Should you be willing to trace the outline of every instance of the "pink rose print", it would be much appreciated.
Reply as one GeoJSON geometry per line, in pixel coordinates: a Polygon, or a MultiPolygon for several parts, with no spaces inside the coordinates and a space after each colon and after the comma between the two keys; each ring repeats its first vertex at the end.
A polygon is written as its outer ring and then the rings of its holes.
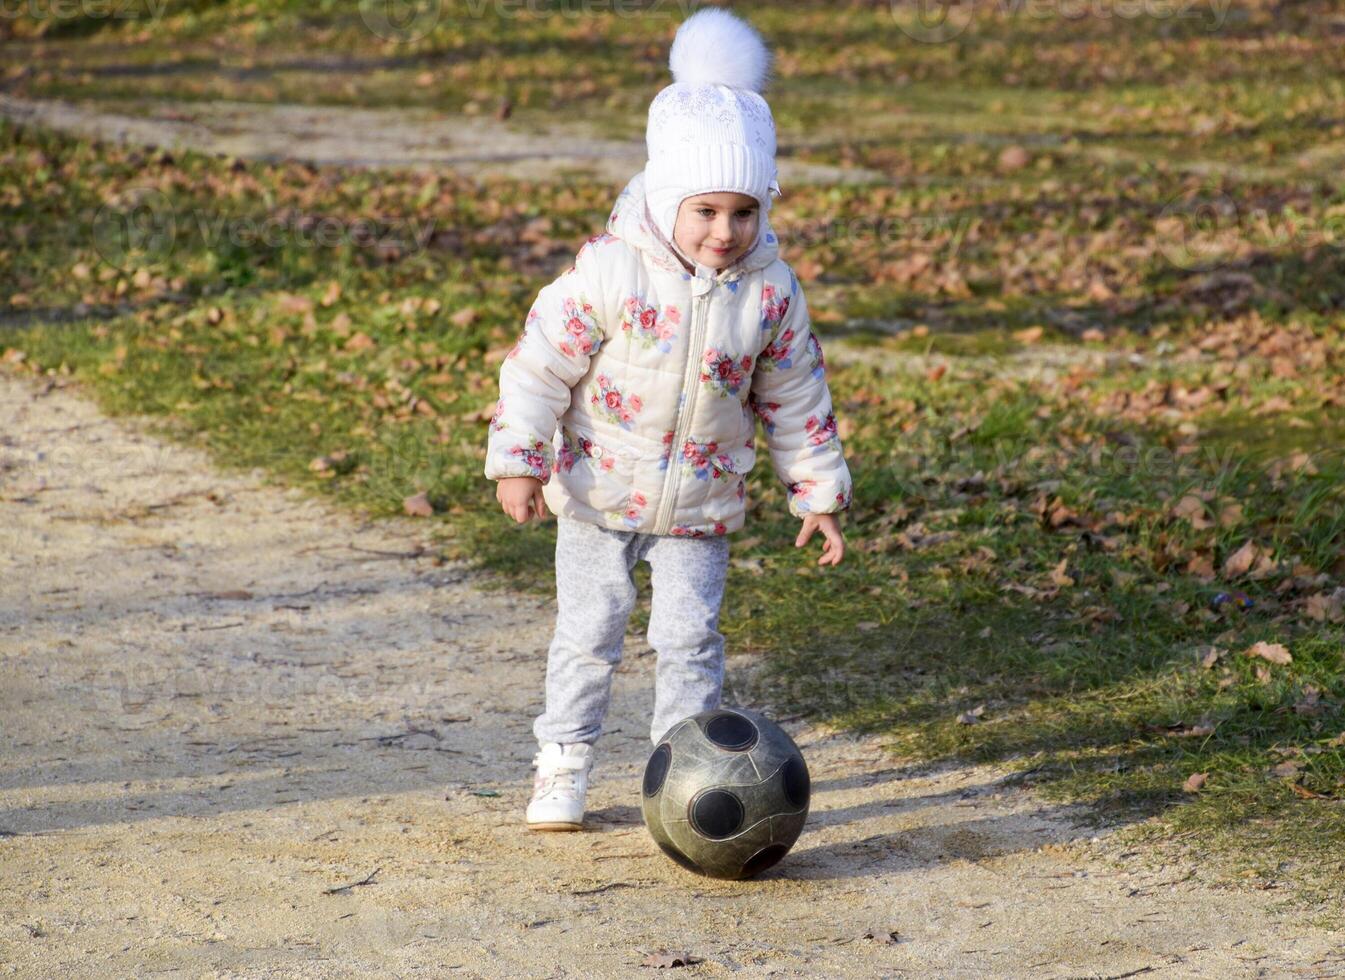
{"type": "MultiPolygon", "coordinates": [[[[571,437],[570,433],[562,431],[562,444],[558,452],[556,466],[558,471],[566,473],[571,472],[575,464],[582,460],[594,460],[594,444],[589,438],[576,435],[571,437]]],[[[615,458],[608,454],[604,454],[597,459],[600,468],[609,472],[614,466],[615,458]]]]}
{"type": "Polygon", "coordinates": [[[570,357],[589,356],[601,346],[600,330],[597,323],[593,306],[582,297],[577,300],[568,296],[563,303],[565,337],[556,345],[560,351],[570,357]]]}
{"type": "Polygon", "coordinates": [[[499,398],[496,403],[495,409],[489,421],[489,432],[497,432],[507,428],[507,424],[502,421],[505,403],[503,398],[499,398]]]}
{"type": "Polygon", "coordinates": [[[668,353],[676,336],[675,327],[680,325],[681,313],[677,306],[670,306],[662,310],[645,303],[642,296],[631,296],[624,302],[621,323],[621,327],[631,341],[637,341],[646,347],[656,348],[663,353],[668,353]]]}
{"type": "Polygon", "coordinates": [[[706,350],[700,380],[704,383],[709,383],[721,396],[736,396],[746,379],[750,376],[752,368],[752,359],[749,354],[738,359],[713,347],[706,350]]]}
{"type": "Polygon", "coordinates": [[[624,511],[618,512],[612,512],[608,515],[610,519],[624,523],[627,527],[634,528],[639,526],[644,508],[648,505],[646,495],[636,491],[631,493],[624,511]]]}
{"type": "Polygon", "coordinates": [[[672,455],[672,443],[675,434],[673,430],[666,430],[662,439],[663,449],[663,453],[660,459],[660,470],[665,472],[672,455]]]}
{"type": "Polygon", "coordinates": [[[605,374],[599,374],[595,382],[589,386],[590,403],[598,408],[599,412],[610,421],[624,429],[629,430],[633,428],[635,417],[643,407],[642,399],[637,395],[626,395],[616,388],[611,378],[605,374]]]}
{"type": "Polygon", "coordinates": [[[824,357],[820,342],[815,334],[810,334],[806,346],[806,352],[810,362],[812,376],[820,380],[824,377],[825,369],[824,357]]]}
{"type": "Polygon", "coordinates": [[[762,299],[763,304],[761,328],[764,332],[774,330],[784,318],[790,305],[790,297],[779,298],[774,286],[769,284],[763,288],[762,299]]]}
{"type": "Polygon", "coordinates": [[[536,440],[530,445],[516,445],[509,450],[510,454],[521,458],[527,465],[531,476],[543,481],[548,479],[551,469],[549,459],[551,447],[540,440],[536,440]]]}
{"type": "Polygon", "coordinates": [[[789,485],[788,491],[797,508],[801,512],[810,512],[812,508],[809,502],[809,497],[816,486],[816,481],[804,480],[789,485]]]}
{"type": "Polygon", "coordinates": [[[507,355],[508,359],[516,358],[521,352],[524,346],[527,336],[527,326],[531,324],[534,320],[540,319],[540,316],[535,309],[528,313],[525,325],[525,329],[507,355]]]}
{"type": "Polygon", "coordinates": [[[753,412],[760,418],[768,435],[775,433],[775,414],[781,407],[780,403],[769,401],[762,401],[753,392],[748,399],[753,412]]]}
{"type": "MultiPolygon", "coordinates": [[[[701,538],[706,536],[707,532],[700,528],[695,528],[688,525],[680,524],[674,525],[670,533],[677,536],[682,536],[694,538],[701,538]]],[[[727,527],[723,522],[715,521],[712,527],[712,533],[718,535],[723,535],[727,533],[727,527]]]]}
{"type": "Polygon", "coordinates": [[[789,347],[795,336],[794,330],[790,328],[785,330],[762,350],[759,360],[760,369],[766,371],[791,368],[791,359],[789,353],[789,347]]]}
{"type": "Polygon", "coordinates": [[[809,437],[810,444],[814,446],[823,446],[833,440],[838,439],[837,422],[833,413],[828,412],[824,419],[819,420],[816,416],[809,416],[804,424],[809,437]]]}
{"type": "Polygon", "coordinates": [[[689,440],[682,446],[682,464],[685,470],[699,480],[718,479],[728,473],[732,460],[725,454],[719,453],[717,442],[698,443],[689,440]]]}

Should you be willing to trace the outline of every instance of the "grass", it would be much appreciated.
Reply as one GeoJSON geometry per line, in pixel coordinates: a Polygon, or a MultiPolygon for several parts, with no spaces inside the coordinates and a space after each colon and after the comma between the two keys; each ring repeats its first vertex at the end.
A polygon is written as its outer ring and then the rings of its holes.
{"type": "MultiPolygon", "coordinates": [[[[1241,6],[1222,31],[1137,20],[1121,34],[1091,19],[986,21],[957,45],[904,45],[873,9],[803,4],[749,9],[780,48],[777,118],[806,158],[875,166],[897,179],[889,188],[789,187],[775,220],[823,337],[856,488],[846,563],[823,574],[791,546],[796,530],[764,456],[749,479],[750,526],[736,538],[724,622],[732,649],[751,653],[758,668],[735,679],[735,695],[884,736],[908,759],[1000,761],[1051,798],[1081,801],[1148,840],[1191,848],[1227,873],[1316,902],[1340,888],[1345,774],[1341,612],[1345,411],[1337,186],[1297,157],[1339,139],[1337,53],[1323,5],[1241,6]],[[1233,220],[1206,225],[1198,203],[1213,197],[1233,203],[1233,220]],[[1284,644],[1289,664],[1246,655],[1259,642],[1284,644]],[[1026,165],[1004,167],[1000,154],[1015,143],[1027,149],[1026,165]],[[791,13],[812,25],[809,45],[785,29],[791,13]]],[[[110,412],[148,413],[228,466],[255,467],[374,515],[400,514],[403,497],[425,490],[438,511],[426,524],[446,556],[471,558],[501,586],[550,592],[553,528],[508,526],[480,469],[498,367],[535,293],[604,222],[614,189],[592,182],[475,182],[448,174],[343,172],[102,146],[0,123],[0,346],[11,369],[80,379],[110,412]],[[121,216],[150,215],[124,235],[121,216]]],[[[418,42],[385,46],[338,6],[174,4],[152,24],[60,23],[8,42],[35,59],[18,86],[32,94],[308,98],[460,108],[511,94],[527,112],[602,113],[629,136],[662,72],[647,18],[564,20],[447,19],[418,42]],[[215,35],[213,59],[250,57],[265,71],[98,74],[97,66],[193,49],[215,35]],[[265,68],[296,37],[344,58],[392,58],[377,70],[351,62],[338,86],[314,87],[311,70],[265,68]],[[139,31],[140,48],[104,43],[139,31]]]]}

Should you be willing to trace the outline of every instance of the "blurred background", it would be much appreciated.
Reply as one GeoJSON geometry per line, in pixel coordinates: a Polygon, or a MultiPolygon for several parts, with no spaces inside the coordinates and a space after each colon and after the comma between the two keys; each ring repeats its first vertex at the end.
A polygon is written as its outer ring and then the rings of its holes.
{"type": "MultiPolygon", "coordinates": [[[[1326,0],[963,0],[952,4],[893,2],[734,3],[775,50],[775,81],[767,93],[779,128],[783,195],[771,217],[809,298],[857,487],[845,565],[824,575],[790,548],[795,529],[763,454],[751,478],[749,528],[735,537],[729,643],[763,668],[738,698],[884,735],[912,759],[985,758],[1020,765],[1024,783],[1219,853],[1235,875],[1335,889],[1345,764],[1342,754],[1342,461],[1342,166],[1345,162],[1345,12],[1326,0]]],[[[548,594],[553,527],[506,528],[480,469],[499,367],[534,296],[604,224],[617,191],[643,164],[644,111],[668,78],[667,47],[693,3],[472,0],[422,4],[25,0],[0,18],[0,350],[8,370],[85,384],[108,412],[148,413],[228,466],[256,467],[374,514],[425,513],[447,558],[468,558],[499,584],[548,594]]]]}

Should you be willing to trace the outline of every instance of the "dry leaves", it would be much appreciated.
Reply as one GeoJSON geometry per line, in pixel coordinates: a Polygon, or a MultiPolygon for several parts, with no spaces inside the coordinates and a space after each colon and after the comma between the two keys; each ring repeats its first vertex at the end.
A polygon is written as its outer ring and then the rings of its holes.
{"type": "Polygon", "coordinates": [[[1253,579],[1261,579],[1274,572],[1276,566],[1269,551],[1261,548],[1253,542],[1248,541],[1225,561],[1222,572],[1226,578],[1236,578],[1246,575],[1253,579]]]}
{"type": "Polygon", "coordinates": [[[641,966],[658,969],[684,967],[699,963],[700,959],[684,951],[671,952],[664,950],[649,955],[642,961],[641,966]]]}
{"type": "Polygon", "coordinates": [[[883,945],[896,945],[901,941],[899,932],[895,930],[889,930],[869,929],[860,935],[860,939],[873,941],[883,945]]]}
{"type": "Polygon", "coordinates": [[[1212,646],[1201,647],[1196,651],[1200,658],[1200,664],[1203,669],[1212,669],[1225,652],[1222,648],[1211,645],[1212,646]]]}
{"type": "Polygon", "coordinates": [[[1258,657],[1273,664],[1286,665],[1292,662],[1292,657],[1288,649],[1282,644],[1259,641],[1244,651],[1244,655],[1250,657],[1258,657]]]}
{"type": "Polygon", "coordinates": [[[985,711],[985,705],[983,704],[973,709],[959,714],[956,719],[956,723],[962,725],[971,725],[979,723],[985,711]]]}
{"type": "Polygon", "coordinates": [[[1173,509],[1174,516],[1186,520],[1194,529],[1203,530],[1214,526],[1214,522],[1207,517],[1205,501],[1195,494],[1187,494],[1180,499],[1173,509]]]}
{"type": "Polygon", "coordinates": [[[423,491],[403,499],[404,512],[409,516],[424,517],[433,516],[434,510],[426,492],[423,491]]]}
{"type": "Polygon", "coordinates": [[[1330,595],[1323,593],[1310,596],[1304,603],[1303,609],[1306,616],[1314,621],[1338,623],[1345,622],[1345,588],[1337,588],[1330,595]]]}
{"type": "Polygon", "coordinates": [[[344,450],[339,450],[312,460],[309,465],[309,470],[324,478],[333,476],[345,469],[350,460],[350,454],[344,450]]]}
{"type": "Polygon", "coordinates": [[[1196,793],[1201,791],[1207,782],[1208,773],[1193,773],[1187,778],[1183,785],[1183,790],[1188,793],[1196,793]]]}
{"type": "Polygon", "coordinates": [[[1211,581],[1217,576],[1212,560],[1209,556],[1197,555],[1191,558],[1185,567],[1186,573],[1205,582],[1211,581]]]}

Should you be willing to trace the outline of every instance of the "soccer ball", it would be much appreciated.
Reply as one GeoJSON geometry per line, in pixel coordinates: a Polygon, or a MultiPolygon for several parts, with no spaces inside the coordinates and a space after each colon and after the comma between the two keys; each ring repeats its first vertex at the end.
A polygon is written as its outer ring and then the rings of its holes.
{"type": "Polygon", "coordinates": [[[758,713],[736,708],[703,712],[680,721],[660,741],[647,763],[643,783],[643,817],[652,837],[665,854],[682,867],[707,876],[728,879],[748,879],[779,862],[794,844],[807,818],[811,783],[804,757],[794,742],[780,727],[758,713]]]}

